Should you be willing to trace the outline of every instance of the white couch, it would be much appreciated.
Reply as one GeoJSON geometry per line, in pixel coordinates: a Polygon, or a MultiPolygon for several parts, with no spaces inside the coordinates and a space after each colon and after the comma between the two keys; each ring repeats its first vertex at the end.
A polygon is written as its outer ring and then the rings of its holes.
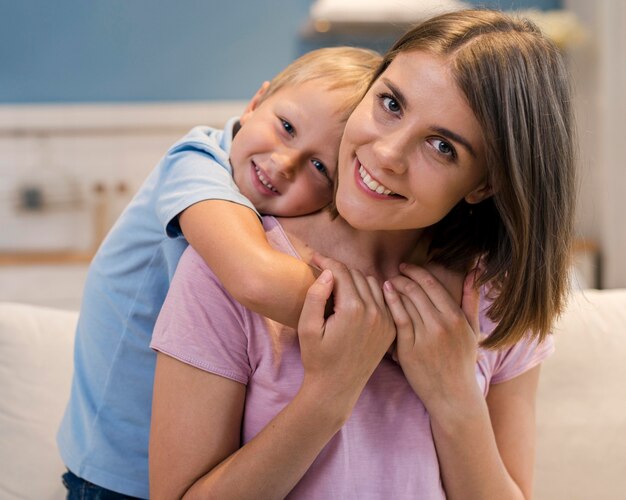
{"type": "Polygon", "coordinates": [[[65,469],[57,451],[55,436],[69,394],[72,371],[72,355],[77,312],[13,303],[0,303],[0,499],[52,500],[65,498],[65,490],[59,478],[65,469]]]}
{"type": "MultiPolygon", "coordinates": [[[[535,497],[540,500],[613,499],[626,497],[626,289],[610,291],[589,290],[575,296],[556,329],[557,351],[544,365],[538,400],[538,433],[535,497]]],[[[4,500],[17,499],[47,500],[65,498],[59,476],[65,471],[55,446],[55,435],[69,391],[72,363],[73,335],[77,313],[21,304],[0,303],[0,498],[4,500]]]]}

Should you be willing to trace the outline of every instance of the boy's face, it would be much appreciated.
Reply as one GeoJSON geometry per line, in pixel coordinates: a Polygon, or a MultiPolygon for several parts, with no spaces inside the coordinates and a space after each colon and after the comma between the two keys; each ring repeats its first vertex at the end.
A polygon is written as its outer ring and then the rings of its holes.
{"type": "Polygon", "coordinates": [[[338,111],[348,95],[342,90],[327,90],[318,80],[306,83],[282,88],[258,104],[258,99],[264,91],[264,86],[251,102],[240,120],[241,128],[233,139],[230,157],[235,181],[241,191],[255,206],[262,213],[280,216],[296,216],[314,212],[324,207],[331,201],[340,139],[345,123],[341,118],[338,111]]]}

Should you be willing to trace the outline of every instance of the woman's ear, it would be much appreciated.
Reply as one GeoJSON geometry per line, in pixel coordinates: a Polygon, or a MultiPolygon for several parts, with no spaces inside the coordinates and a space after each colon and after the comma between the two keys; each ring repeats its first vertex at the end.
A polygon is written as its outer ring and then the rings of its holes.
{"type": "Polygon", "coordinates": [[[484,181],[484,182],[468,194],[464,199],[469,204],[475,204],[479,203],[493,195],[493,189],[488,181],[484,181]]]}
{"type": "Polygon", "coordinates": [[[265,81],[259,89],[248,103],[240,119],[240,124],[243,125],[251,115],[261,102],[263,97],[268,89],[270,85],[270,81],[265,81]]]}

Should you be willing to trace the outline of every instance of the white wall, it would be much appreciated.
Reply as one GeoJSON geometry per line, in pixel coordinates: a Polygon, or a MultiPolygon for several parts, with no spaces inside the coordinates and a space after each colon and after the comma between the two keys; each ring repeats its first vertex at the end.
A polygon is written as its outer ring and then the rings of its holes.
{"type": "Polygon", "coordinates": [[[203,123],[219,127],[231,116],[239,114],[244,105],[238,102],[219,103],[187,103],[181,104],[1,106],[0,111],[0,254],[10,251],[89,251],[97,241],[98,223],[108,228],[169,146],[196,124],[203,123]],[[44,203],[41,211],[25,210],[21,205],[20,194],[25,185],[42,189],[44,203]],[[98,195],[97,186],[103,189],[98,195]]]}
{"type": "Polygon", "coordinates": [[[626,175],[626,3],[621,0],[565,0],[565,7],[575,12],[587,29],[589,38],[584,44],[569,51],[569,58],[576,91],[576,104],[581,150],[581,190],[578,227],[581,235],[596,240],[600,247],[602,267],[602,285],[607,288],[626,287],[626,175]]]}
{"type": "MultiPolygon", "coordinates": [[[[0,253],[15,250],[91,250],[98,237],[94,224],[99,201],[106,201],[105,225],[110,224],[169,145],[195,124],[204,122],[220,127],[228,117],[240,112],[244,104],[239,102],[204,103],[175,104],[0,106],[0,253]],[[28,212],[18,209],[20,187],[29,184],[41,185],[50,202],[43,212],[28,212]],[[98,183],[107,189],[101,198],[96,197],[93,190],[98,183]],[[122,184],[128,189],[120,193],[118,188],[122,184]]],[[[626,210],[626,167],[626,98],[626,3],[619,0],[566,0],[565,7],[576,13],[590,35],[586,43],[567,50],[575,86],[581,155],[581,192],[577,225],[579,236],[597,241],[602,257],[602,283],[604,287],[626,287],[626,225],[624,221],[626,210]]]]}
{"type": "Polygon", "coordinates": [[[13,301],[75,310],[79,308],[89,259],[99,241],[159,159],[171,145],[189,129],[200,122],[221,128],[229,117],[240,113],[245,104],[238,102],[196,103],[117,105],[0,106],[0,301],[13,301]],[[30,211],[20,208],[19,191],[28,184],[42,189],[45,201],[41,211],[30,211]],[[99,195],[94,190],[97,184],[105,190],[99,195]]]}

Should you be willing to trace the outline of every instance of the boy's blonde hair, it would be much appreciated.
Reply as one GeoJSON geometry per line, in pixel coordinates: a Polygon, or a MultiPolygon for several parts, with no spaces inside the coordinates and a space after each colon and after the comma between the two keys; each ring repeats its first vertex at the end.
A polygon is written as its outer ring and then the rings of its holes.
{"type": "Polygon", "coordinates": [[[298,85],[310,81],[319,80],[320,84],[329,90],[342,90],[350,92],[339,110],[343,119],[347,120],[349,115],[362,98],[368,88],[374,73],[378,68],[382,60],[381,55],[372,50],[361,48],[342,46],[338,47],[323,48],[311,51],[300,57],[290,64],[270,81],[270,85],[259,102],[263,101],[284,87],[298,85]]]}

